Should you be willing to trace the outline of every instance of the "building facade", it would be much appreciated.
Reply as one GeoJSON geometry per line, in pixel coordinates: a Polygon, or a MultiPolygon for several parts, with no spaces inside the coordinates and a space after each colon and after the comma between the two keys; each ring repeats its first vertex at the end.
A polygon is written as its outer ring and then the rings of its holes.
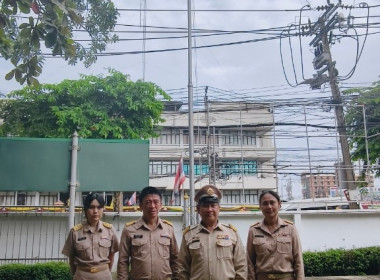
{"type": "Polygon", "coordinates": [[[336,174],[314,173],[302,173],[301,176],[302,194],[304,199],[315,198],[323,198],[330,197],[333,192],[337,189],[336,174]]]}
{"type": "MultiPolygon", "coordinates": [[[[244,204],[258,204],[258,197],[261,191],[267,189],[276,190],[275,170],[273,166],[275,157],[275,149],[272,142],[273,114],[269,104],[225,102],[208,102],[203,110],[194,111],[194,172],[195,190],[206,184],[215,184],[223,193],[222,203],[231,205],[244,204]]],[[[189,139],[188,116],[187,111],[182,109],[181,103],[167,103],[166,110],[162,116],[165,121],[157,131],[158,137],[152,138],[150,142],[150,185],[162,189],[164,194],[164,202],[167,206],[171,198],[177,168],[181,157],[183,158],[183,168],[187,178],[183,186],[181,194],[189,193],[189,139]]],[[[181,199],[175,201],[177,205],[181,203],[181,199]]]]}

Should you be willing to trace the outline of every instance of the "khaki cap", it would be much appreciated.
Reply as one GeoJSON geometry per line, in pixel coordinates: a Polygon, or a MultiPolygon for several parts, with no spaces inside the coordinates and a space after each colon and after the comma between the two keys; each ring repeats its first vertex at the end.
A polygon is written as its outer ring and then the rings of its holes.
{"type": "Polygon", "coordinates": [[[219,189],[213,185],[205,185],[198,191],[194,198],[197,203],[205,202],[218,203],[222,197],[222,195],[219,189]]]}

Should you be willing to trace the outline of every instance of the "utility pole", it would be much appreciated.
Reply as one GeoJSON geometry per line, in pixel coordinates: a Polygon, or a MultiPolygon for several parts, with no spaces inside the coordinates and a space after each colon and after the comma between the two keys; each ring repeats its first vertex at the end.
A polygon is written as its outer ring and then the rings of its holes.
{"type": "MultiPolygon", "coordinates": [[[[311,81],[308,82],[312,85],[312,89],[317,88],[323,83],[329,81],[331,89],[332,96],[335,109],[335,113],[339,138],[343,160],[343,182],[345,182],[348,190],[354,190],[356,189],[352,165],[347,138],[346,128],[345,126],[342,100],[337,81],[337,71],[335,67],[335,62],[333,62],[329,43],[328,34],[333,29],[336,24],[342,20],[340,16],[336,12],[330,19],[330,17],[338,7],[339,8],[340,4],[330,4],[326,6],[326,10],[324,13],[312,27],[311,25],[309,34],[315,34],[315,37],[309,45],[315,47],[315,57],[313,62],[315,70],[319,69],[315,78],[313,82],[320,81],[316,84],[311,81]],[[322,73],[328,71],[328,76],[322,73]]],[[[351,208],[357,208],[356,202],[355,204],[350,205],[351,208]]]]}
{"type": "Polygon", "coordinates": [[[194,199],[195,195],[194,176],[194,130],[193,132],[194,126],[193,116],[194,118],[193,109],[193,93],[192,70],[192,22],[191,11],[192,9],[191,0],[187,0],[188,36],[188,95],[188,113],[189,135],[189,177],[190,199],[190,224],[193,225],[196,223],[195,214],[195,210],[194,199]]]}
{"type": "Polygon", "coordinates": [[[207,145],[207,155],[209,172],[209,184],[213,183],[210,181],[212,180],[211,175],[211,165],[210,140],[210,133],[209,114],[209,103],[207,94],[208,92],[208,86],[206,86],[205,91],[205,95],[206,117],[205,116],[206,121],[207,133],[206,137],[207,145]]]}

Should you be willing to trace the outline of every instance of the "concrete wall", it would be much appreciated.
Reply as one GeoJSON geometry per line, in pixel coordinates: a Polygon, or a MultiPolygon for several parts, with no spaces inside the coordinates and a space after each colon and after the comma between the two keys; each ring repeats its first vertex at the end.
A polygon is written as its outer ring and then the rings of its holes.
{"type": "MultiPolygon", "coordinates": [[[[306,211],[282,212],[280,216],[295,223],[300,234],[302,245],[304,251],[322,251],[333,248],[339,248],[348,249],[372,246],[380,246],[380,211],[372,210],[334,210],[330,211],[306,211]]],[[[0,213],[0,264],[14,262],[31,263],[37,261],[64,260],[64,256],[60,253],[67,235],[68,213],[0,213]]],[[[233,224],[238,230],[244,245],[245,245],[249,227],[254,223],[262,219],[262,214],[258,212],[222,212],[219,217],[221,222],[233,224]]],[[[113,224],[119,238],[125,223],[137,219],[141,216],[141,212],[112,213],[107,212],[103,220],[113,224]]],[[[180,244],[182,237],[182,212],[162,212],[160,216],[173,222],[178,243],[180,244]]],[[[76,213],[75,223],[79,222],[83,217],[81,213],[76,213]]]]}

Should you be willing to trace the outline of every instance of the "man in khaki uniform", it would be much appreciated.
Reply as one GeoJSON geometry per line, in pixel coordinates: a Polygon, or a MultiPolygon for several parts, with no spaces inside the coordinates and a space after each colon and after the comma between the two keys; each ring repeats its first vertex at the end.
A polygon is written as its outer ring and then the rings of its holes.
{"type": "Polygon", "coordinates": [[[197,210],[202,219],[200,224],[186,228],[184,232],[179,255],[179,279],[188,280],[210,280],[247,279],[247,265],[245,253],[240,237],[236,229],[232,225],[219,223],[218,219],[220,208],[219,202],[221,198],[221,193],[214,185],[206,185],[199,190],[195,197],[197,204],[197,210]]]}
{"type": "Polygon", "coordinates": [[[173,225],[169,222],[158,217],[159,212],[162,206],[162,196],[158,189],[151,187],[146,187],[139,194],[140,207],[143,212],[143,216],[138,220],[127,223],[122,232],[120,243],[118,265],[118,280],[126,280],[130,279],[135,280],[143,279],[160,280],[177,279],[178,269],[178,247],[174,232],[173,225]]]}

